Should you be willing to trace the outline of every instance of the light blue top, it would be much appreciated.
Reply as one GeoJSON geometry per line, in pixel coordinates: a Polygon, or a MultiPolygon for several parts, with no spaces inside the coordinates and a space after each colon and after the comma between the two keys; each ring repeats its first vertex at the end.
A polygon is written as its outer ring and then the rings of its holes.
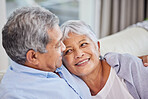
{"type": "Polygon", "coordinates": [[[72,99],[91,99],[91,96],[88,88],[86,85],[82,80],[75,76],[70,74],[67,69],[63,66],[62,66],[55,71],[58,72],[62,78],[61,78],[56,74],[52,72],[41,71],[36,69],[30,68],[16,63],[12,61],[11,65],[8,69],[1,82],[0,87],[0,99],[72,99]]]}

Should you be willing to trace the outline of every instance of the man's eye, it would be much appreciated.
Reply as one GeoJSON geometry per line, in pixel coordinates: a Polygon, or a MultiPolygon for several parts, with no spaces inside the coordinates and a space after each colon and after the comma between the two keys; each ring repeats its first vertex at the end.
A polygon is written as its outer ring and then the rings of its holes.
{"type": "Polygon", "coordinates": [[[59,43],[57,47],[59,47],[57,48],[61,47],[61,43],[59,43]]]}
{"type": "Polygon", "coordinates": [[[61,47],[61,43],[58,43],[56,46],[56,48],[60,48],[61,47]]]}
{"type": "Polygon", "coordinates": [[[85,47],[88,43],[83,43],[82,42],[81,47],[85,47]]]}
{"type": "Polygon", "coordinates": [[[64,55],[66,55],[72,52],[72,49],[70,49],[66,51],[64,55]]]}

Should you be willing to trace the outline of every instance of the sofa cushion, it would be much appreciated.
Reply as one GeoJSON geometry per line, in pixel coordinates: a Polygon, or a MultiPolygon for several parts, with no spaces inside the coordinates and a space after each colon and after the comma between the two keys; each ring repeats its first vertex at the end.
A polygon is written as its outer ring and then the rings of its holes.
{"type": "Polygon", "coordinates": [[[100,41],[101,49],[100,47],[101,53],[101,55],[103,55],[108,52],[114,52],[125,53],[129,53],[136,56],[148,55],[148,31],[146,29],[138,27],[132,27],[128,28],[113,35],[105,37],[99,40],[100,41]]]}

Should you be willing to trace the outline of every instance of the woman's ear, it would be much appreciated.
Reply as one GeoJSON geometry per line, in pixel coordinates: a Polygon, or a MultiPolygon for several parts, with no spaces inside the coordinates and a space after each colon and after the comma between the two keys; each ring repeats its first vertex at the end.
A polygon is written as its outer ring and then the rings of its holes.
{"type": "Polygon", "coordinates": [[[36,65],[34,66],[38,65],[39,62],[37,58],[37,53],[33,50],[29,50],[26,55],[26,60],[29,64],[36,65]]]}
{"type": "Polygon", "coordinates": [[[98,47],[100,50],[100,42],[98,40],[97,45],[98,43],[98,47]]]}
{"type": "Polygon", "coordinates": [[[97,43],[98,47],[99,57],[101,55],[100,52],[100,42],[98,41],[97,43]]]}

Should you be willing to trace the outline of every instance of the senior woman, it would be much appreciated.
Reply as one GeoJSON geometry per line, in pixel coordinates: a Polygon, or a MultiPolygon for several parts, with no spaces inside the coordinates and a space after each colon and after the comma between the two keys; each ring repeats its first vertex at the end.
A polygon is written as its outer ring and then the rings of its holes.
{"type": "Polygon", "coordinates": [[[148,68],[144,68],[142,61],[138,58],[127,54],[107,53],[102,59],[100,52],[100,45],[95,35],[89,26],[83,22],[79,20],[72,20],[65,22],[61,27],[62,33],[63,31],[63,41],[66,47],[66,49],[63,53],[63,63],[68,70],[72,73],[79,77],[86,83],[90,90],[93,99],[142,99],[146,99],[148,96],[148,82],[147,84],[148,76],[148,68]]]}

